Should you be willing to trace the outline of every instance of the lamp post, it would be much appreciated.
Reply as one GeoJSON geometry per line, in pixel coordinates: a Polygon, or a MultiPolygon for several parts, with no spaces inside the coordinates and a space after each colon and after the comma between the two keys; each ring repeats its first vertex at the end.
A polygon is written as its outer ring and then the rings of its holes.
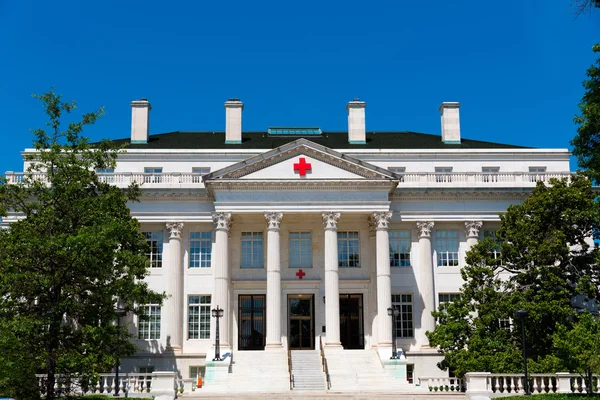
{"type": "Polygon", "coordinates": [[[223,315],[224,310],[219,308],[218,304],[216,308],[217,309],[212,309],[212,317],[216,318],[216,322],[215,353],[215,358],[211,361],[222,361],[221,357],[220,356],[220,339],[219,324],[219,320],[223,315]]]}
{"type": "MultiPolygon", "coordinates": [[[[115,367],[115,390],[113,397],[119,397],[119,393],[120,387],[119,378],[120,358],[118,348],[118,344],[115,353],[116,358],[115,367]]],[[[125,310],[121,307],[116,306],[115,311],[117,315],[117,335],[120,328],[120,318],[125,315],[125,310]]]]}
{"type": "Polygon", "coordinates": [[[392,355],[389,359],[398,359],[397,353],[396,340],[396,319],[399,315],[400,311],[397,306],[392,306],[387,309],[388,313],[388,315],[392,317],[392,355]]]}
{"type": "Polygon", "coordinates": [[[525,320],[529,313],[525,310],[518,310],[514,312],[515,319],[521,320],[522,340],[523,351],[524,373],[524,379],[525,396],[531,396],[528,379],[527,362],[526,341],[524,325],[525,320]]]}

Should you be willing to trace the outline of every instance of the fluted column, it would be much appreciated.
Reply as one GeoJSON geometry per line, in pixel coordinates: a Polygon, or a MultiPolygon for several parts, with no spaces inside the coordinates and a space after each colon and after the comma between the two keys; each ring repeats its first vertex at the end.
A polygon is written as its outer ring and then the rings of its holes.
{"type": "Polygon", "coordinates": [[[392,342],[392,321],[386,310],[392,306],[391,297],[391,282],[389,248],[389,235],[388,230],[389,226],[389,222],[392,216],[392,212],[375,212],[370,217],[370,224],[376,229],[376,258],[377,280],[377,298],[378,332],[378,346],[391,346],[392,342]]]}
{"type": "Polygon", "coordinates": [[[165,225],[169,231],[168,260],[166,264],[166,273],[167,293],[170,297],[165,300],[165,328],[167,340],[167,348],[177,352],[181,352],[183,341],[183,307],[184,309],[183,300],[184,295],[183,286],[183,272],[181,242],[181,235],[183,227],[183,223],[179,222],[170,222],[165,225]]]}
{"type": "Polygon", "coordinates": [[[432,221],[420,221],[416,223],[419,230],[420,268],[420,286],[419,290],[423,301],[423,311],[421,317],[421,328],[418,340],[423,348],[429,346],[428,340],[424,333],[427,331],[433,331],[435,327],[435,320],[431,314],[435,309],[435,293],[432,254],[431,234],[434,224],[432,221]]]}
{"type": "MultiPolygon", "coordinates": [[[[214,277],[214,289],[212,303],[212,308],[220,307],[223,311],[223,316],[220,320],[220,347],[227,347],[231,346],[229,323],[231,316],[229,285],[230,274],[229,270],[228,251],[228,235],[232,218],[231,213],[225,212],[213,212],[212,216],[215,227],[214,277]]],[[[215,325],[214,318],[210,325],[215,325]]],[[[215,330],[211,329],[212,333],[215,330]]]]}
{"type": "Polygon", "coordinates": [[[466,239],[466,252],[474,245],[478,243],[479,237],[479,232],[482,226],[482,221],[465,221],[466,239]]]}
{"type": "Polygon", "coordinates": [[[325,231],[324,245],[325,291],[326,331],[326,346],[341,346],[340,337],[340,321],[339,298],[338,248],[337,241],[337,223],[340,217],[340,213],[332,212],[326,212],[322,214],[325,231]]]}
{"type": "Polygon", "coordinates": [[[268,212],[264,214],[268,226],[267,229],[267,296],[266,313],[267,321],[266,326],[267,330],[266,343],[266,348],[281,348],[281,288],[280,245],[280,223],[284,213],[278,212],[268,212]]]}

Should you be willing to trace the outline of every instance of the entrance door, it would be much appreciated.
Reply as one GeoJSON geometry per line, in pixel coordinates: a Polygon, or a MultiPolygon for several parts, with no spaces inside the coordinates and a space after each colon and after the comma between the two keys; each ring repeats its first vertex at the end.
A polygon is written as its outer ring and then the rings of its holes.
{"type": "Polygon", "coordinates": [[[266,301],[264,295],[239,295],[238,344],[239,350],[264,350],[265,344],[266,323],[265,310],[266,301]]]}
{"type": "Polygon", "coordinates": [[[362,294],[342,294],[340,297],[340,338],[342,346],[346,349],[364,349],[363,315],[363,301],[362,294]]]}
{"type": "Polygon", "coordinates": [[[295,350],[314,349],[314,344],[313,295],[288,295],[289,332],[289,348],[295,350]]]}

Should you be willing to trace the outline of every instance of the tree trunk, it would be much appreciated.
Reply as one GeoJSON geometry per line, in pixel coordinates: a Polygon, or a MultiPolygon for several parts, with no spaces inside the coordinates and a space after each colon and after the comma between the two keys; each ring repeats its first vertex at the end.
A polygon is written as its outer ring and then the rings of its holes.
{"type": "Polygon", "coordinates": [[[591,368],[588,367],[587,372],[588,377],[587,392],[590,397],[593,393],[593,376],[591,368]]]}

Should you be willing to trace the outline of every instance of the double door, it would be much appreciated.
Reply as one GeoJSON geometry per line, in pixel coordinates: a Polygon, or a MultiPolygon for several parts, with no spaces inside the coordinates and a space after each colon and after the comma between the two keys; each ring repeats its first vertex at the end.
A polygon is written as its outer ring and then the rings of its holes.
{"type": "Polygon", "coordinates": [[[304,294],[300,295],[288,295],[289,333],[289,348],[295,350],[303,350],[314,349],[314,296],[309,294],[304,294]]]}

